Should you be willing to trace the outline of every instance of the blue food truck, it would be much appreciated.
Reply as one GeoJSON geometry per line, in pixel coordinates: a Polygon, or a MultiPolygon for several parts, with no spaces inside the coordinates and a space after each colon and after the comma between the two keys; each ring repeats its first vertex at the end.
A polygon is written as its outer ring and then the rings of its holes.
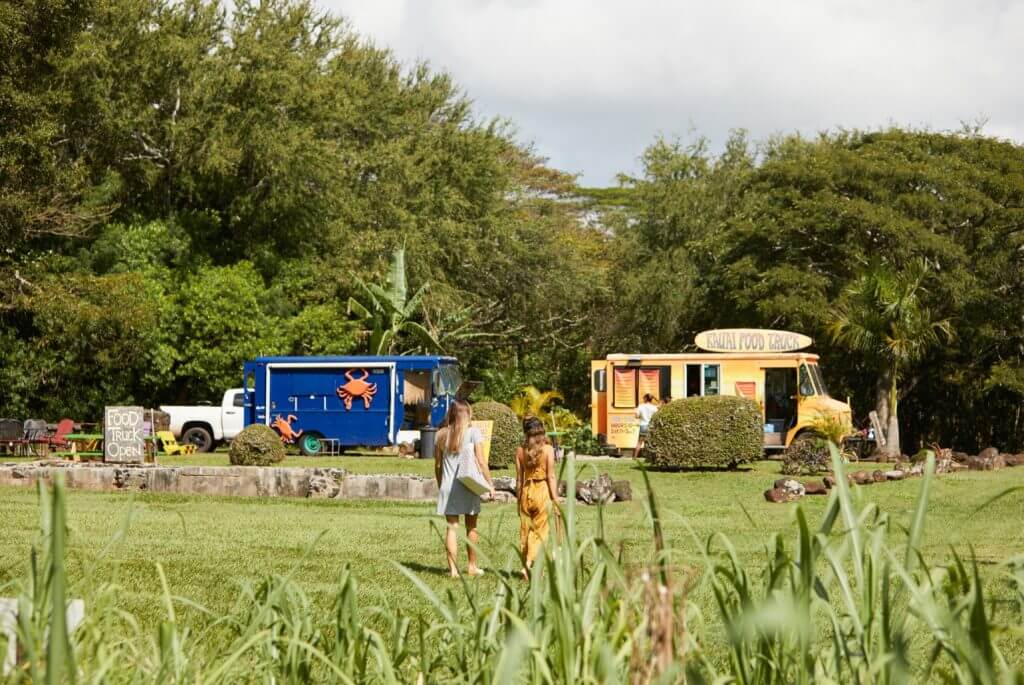
{"type": "Polygon", "coordinates": [[[462,383],[456,358],[443,356],[320,356],[316,357],[261,357],[244,364],[245,424],[262,423],[276,430],[287,444],[296,444],[305,455],[319,454],[326,445],[340,448],[360,446],[374,447],[396,445],[402,438],[421,433],[421,456],[432,456],[433,434],[441,424],[462,383]]]}

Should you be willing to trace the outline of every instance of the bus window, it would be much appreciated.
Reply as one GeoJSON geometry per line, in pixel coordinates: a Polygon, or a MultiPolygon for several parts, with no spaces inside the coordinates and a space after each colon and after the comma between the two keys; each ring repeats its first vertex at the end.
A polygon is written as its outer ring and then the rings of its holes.
{"type": "Polygon", "coordinates": [[[618,408],[632,408],[636,407],[636,370],[632,368],[614,368],[613,373],[614,386],[613,389],[613,407],[618,408]]]}
{"type": "Polygon", "coordinates": [[[638,399],[642,399],[649,394],[656,400],[660,400],[661,396],[661,373],[659,368],[641,368],[639,371],[639,380],[637,390],[638,399]]]}
{"type": "Polygon", "coordinates": [[[606,370],[602,369],[594,371],[593,378],[593,388],[595,392],[603,393],[607,391],[607,377],[606,370]]]}
{"type": "Polygon", "coordinates": [[[811,396],[816,394],[814,385],[809,371],[807,365],[802,364],[800,367],[799,376],[799,391],[801,396],[811,396]]]}
{"type": "Polygon", "coordinates": [[[701,396],[701,364],[686,364],[686,397],[701,396]]]}
{"type": "Polygon", "coordinates": [[[671,393],[671,366],[652,366],[642,367],[614,368],[613,373],[613,407],[623,409],[635,408],[645,395],[650,394],[657,402],[671,393]]]}
{"type": "Polygon", "coordinates": [[[707,396],[720,395],[720,364],[686,364],[686,397],[707,396]]]}
{"type": "Polygon", "coordinates": [[[719,395],[719,391],[720,365],[704,365],[704,395],[712,396],[713,395],[719,395]]]}
{"type": "Polygon", "coordinates": [[[819,364],[811,364],[810,367],[811,373],[817,387],[821,395],[825,396],[829,396],[829,393],[823,379],[819,364]]]}

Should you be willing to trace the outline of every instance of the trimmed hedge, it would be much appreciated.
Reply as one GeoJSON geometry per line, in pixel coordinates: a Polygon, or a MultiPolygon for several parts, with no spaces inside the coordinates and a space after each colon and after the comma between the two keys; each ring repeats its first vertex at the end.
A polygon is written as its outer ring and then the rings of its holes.
{"type": "Polygon", "coordinates": [[[229,452],[230,463],[234,465],[268,466],[278,463],[285,458],[285,449],[280,436],[271,428],[262,424],[253,424],[246,427],[232,440],[229,452]]]}
{"type": "Polygon", "coordinates": [[[506,405],[491,401],[484,401],[473,405],[473,420],[493,421],[491,445],[488,462],[490,468],[507,468],[513,464],[516,450],[522,443],[523,437],[521,424],[515,413],[506,405]]]}
{"type": "Polygon", "coordinates": [[[668,468],[720,467],[732,468],[739,464],[759,459],[763,452],[763,433],[760,408],[754,401],[742,397],[726,396],[708,396],[675,400],[660,409],[652,418],[644,454],[651,465],[668,468]]]}

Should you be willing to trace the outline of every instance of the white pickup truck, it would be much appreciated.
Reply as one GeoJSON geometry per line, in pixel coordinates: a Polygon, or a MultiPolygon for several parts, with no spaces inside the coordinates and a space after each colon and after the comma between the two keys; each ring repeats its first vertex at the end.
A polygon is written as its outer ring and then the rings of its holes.
{"type": "Polygon", "coordinates": [[[222,442],[231,440],[242,430],[244,423],[245,394],[242,388],[234,388],[225,392],[220,406],[161,406],[160,410],[170,415],[170,430],[180,442],[194,444],[198,452],[209,452],[222,442]]]}

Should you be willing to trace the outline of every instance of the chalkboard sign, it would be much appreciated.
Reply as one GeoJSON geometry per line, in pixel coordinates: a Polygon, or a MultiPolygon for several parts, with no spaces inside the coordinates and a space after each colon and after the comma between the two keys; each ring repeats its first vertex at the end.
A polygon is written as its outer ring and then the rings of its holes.
{"type": "Polygon", "coordinates": [[[104,416],[104,461],[118,463],[143,463],[145,451],[144,434],[144,415],[142,407],[128,407],[106,406],[104,416]]]}

